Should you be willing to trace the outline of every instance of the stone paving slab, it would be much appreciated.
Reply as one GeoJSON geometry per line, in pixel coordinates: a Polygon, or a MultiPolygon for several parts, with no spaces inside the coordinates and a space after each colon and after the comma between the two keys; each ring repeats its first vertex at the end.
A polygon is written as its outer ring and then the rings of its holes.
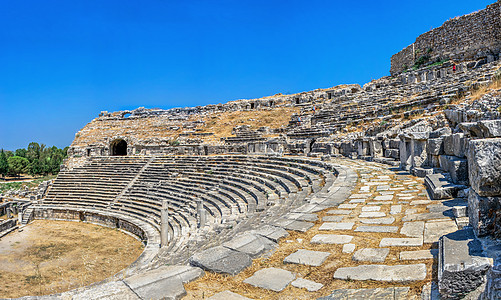
{"type": "Polygon", "coordinates": [[[344,244],[342,250],[343,253],[353,253],[356,247],[356,246],[357,245],[349,243],[351,244],[344,244]]]}
{"type": "Polygon", "coordinates": [[[424,228],[425,222],[421,221],[417,221],[415,222],[405,222],[402,227],[400,231],[401,234],[411,237],[423,237],[424,232],[424,228]]]}
{"type": "Polygon", "coordinates": [[[340,209],[353,209],[357,207],[357,204],[341,204],[337,207],[340,209]]]}
{"type": "Polygon", "coordinates": [[[208,298],[208,300],[252,300],[251,298],[245,297],[227,290],[216,294],[208,298]]]}
{"type": "Polygon", "coordinates": [[[166,266],[142,273],[137,274],[123,280],[131,290],[142,299],[161,299],[165,297],[169,297],[173,299],[178,299],[186,294],[183,284],[191,281],[203,276],[204,272],[199,268],[180,265],[182,266],[166,266]]]}
{"type": "Polygon", "coordinates": [[[351,230],[353,227],[355,223],[353,222],[337,222],[339,223],[331,222],[324,222],[319,228],[319,230],[351,230]]]}
{"type": "Polygon", "coordinates": [[[363,248],[365,249],[360,249],[355,252],[351,260],[358,261],[381,262],[384,262],[390,250],[389,248],[363,248]]]}
{"type": "Polygon", "coordinates": [[[236,275],[252,264],[252,259],[248,254],[229,249],[222,246],[217,246],[195,254],[189,260],[191,265],[214,272],[232,275],[236,275]]]}
{"type": "Polygon", "coordinates": [[[277,268],[267,268],[256,271],[251,277],[244,280],[243,282],[257,287],[274,291],[279,292],[286,288],[295,278],[295,275],[289,271],[277,268]]]}
{"type": "MultiPolygon", "coordinates": [[[[407,221],[429,220],[438,219],[453,219],[449,216],[441,212],[435,212],[431,213],[430,211],[430,213],[410,214],[407,215],[402,218],[402,221],[406,222],[407,221]]],[[[452,215],[452,210],[451,213],[452,215]]]]}
{"type": "Polygon", "coordinates": [[[376,226],[362,225],[360,226],[359,226],[353,231],[358,232],[365,232],[384,233],[395,233],[397,232],[399,227],[397,226],[376,226]]]}
{"type": "Polygon", "coordinates": [[[376,201],[391,201],[393,199],[393,195],[383,195],[381,196],[377,196],[373,199],[376,201]]]}
{"type": "Polygon", "coordinates": [[[376,212],[380,211],[381,207],[382,206],[364,206],[361,211],[364,212],[376,212]]]}
{"type": "Polygon", "coordinates": [[[353,280],[371,280],[393,282],[397,282],[418,281],[426,279],[426,268],[425,264],[413,264],[411,265],[396,265],[392,266],[384,265],[362,265],[355,267],[345,267],[337,269],[334,275],[334,279],[353,280]]]}
{"type": "Polygon", "coordinates": [[[308,290],[310,292],[315,292],[319,290],[323,287],[323,284],[301,278],[298,278],[291,283],[291,285],[297,288],[304,288],[308,290]]]}
{"type": "MultiPolygon", "coordinates": [[[[121,300],[125,299],[130,300],[142,300],[127,284],[122,281],[115,281],[96,285],[92,285],[84,288],[69,291],[63,293],[59,296],[30,296],[19,298],[17,299],[34,300],[60,300],[64,299],[79,300],[97,299],[116,300],[121,300]]],[[[187,294],[181,282],[174,286],[171,285],[171,289],[165,295],[179,298],[187,294]]]]}
{"type": "Polygon", "coordinates": [[[353,199],[348,202],[350,203],[354,203],[352,204],[357,203],[363,203],[367,200],[365,199],[353,199]]]}
{"type": "Polygon", "coordinates": [[[285,219],[281,219],[275,222],[275,226],[281,227],[287,230],[299,231],[300,232],[305,232],[315,225],[314,224],[309,222],[293,220],[285,219]]]}
{"type": "Polygon", "coordinates": [[[407,251],[402,251],[399,256],[400,260],[416,260],[429,259],[433,259],[438,253],[438,249],[430,249],[432,250],[427,250],[407,251]]]}
{"type": "Polygon", "coordinates": [[[275,249],[278,245],[274,242],[262,236],[253,234],[246,231],[245,233],[238,235],[229,241],[223,244],[224,247],[237,251],[245,253],[249,255],[253,258],[255,258],[264,253],[271,250],[275,249]]]}
{"type": "Polygon", "coordinates": [[[366,224],[386,224],[384,225],[392,224],[394,221],[395,223],[395,218],[390,216],[388,217],[383,218],[365,219],[360,219],[360,222],[366,224]]]}
{"type": "Polygon", "coordinates": [[[317,234],[311,239],[310,243],[315,244],[345,244],[350,242],[353,238],[353,236],[347,235],[325,234],[317,234]]]}
{"type": "Polygon", "coordinates": [[[327,222],[338,222],[342,221],[345,217],[346,216],[341,216],[335,215],[337,216],[326,216],[322,217],[322,221],[327,222]]]}
{"type": "Polygon", "coordinates": [[[348,215],[352,212],[349,210],[341,210],[333,209],[335,210],[331,210],[327,211],[328,214],[343,215],[348,215]]]}
{"type": "Polygon", "coordinates": [[[377,211],[372,211],[374,212],[361,212],[359,215],[360,218],[376,218],[385,217],[386,215],[386,213],[377,211]]]}
{"type": "Polygon", "coordinates": [[[291,254],[284,259],[284,263],[290,263],[307,265],[312,266],[320,266],[327,258],[332,253],[327,252],[307,250],[305,249],[298,249],[297,251],[291,254]]]}
{"type": "Polygon", "coordinates": [[[419,247],[423,245],[423,239],[421,238],[383,238],[380,243],[379,247],[396,247],[400,246],[404,247],[419,247]]]}
{"type": "Polygon", "coordinates": [[[308,221],[313,222],[318,220],[318,215],[314,213],[289,213],[288,215],[287,213],[284,217],[288,219],[302,221],[308,221]]]}
{"type": "Polygon", "coordinates": [[[402,212],[402,205],[392,205],[390,209],[390,214],[395,215],[393,214],[398,214],[402,212]]]}
{"type": "Polygon", "coordinates": [[[265,237],[275,242],[277,242],[282,238],[289,236],[289,233],[284,229],[283,228],[270,225],[264,225],[257,229],[250,231],[252,233],[260,235],[265,237]]]}
{"type": "Polygon", "coordinates": [[[439,238],[444,235],[457,231],[458,229],[456,222],[453,220],[448,220],[445,221],[426,222],[425,226],[424,235],[424,243],[433,243],[438,242],[439,238]]]}

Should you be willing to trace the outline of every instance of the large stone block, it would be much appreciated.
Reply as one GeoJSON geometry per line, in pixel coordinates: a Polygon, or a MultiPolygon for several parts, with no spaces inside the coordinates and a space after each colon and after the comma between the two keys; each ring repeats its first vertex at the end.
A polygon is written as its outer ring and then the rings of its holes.
{"type": "Polygon", "coordinates": [[[445,135],[443,139],[444,151],[445,154],[448,155],[454,155],[454,151],[453,136],[451,135],[445,135]]]}
{"type": "Polygon", "coordinates": [[[470,223],[473,228],[478,236],[484,236],[488,235],[495,234],[496,229],[500,229],[501,224],[496,224],[496,220],[501,217],[501,197],[483,197],[477,194],[474,190],[470,189],[469,193],[468,202],[468,212],[470,223]]]}
{"type": "Polygon", "coordinates": [[[483,120],[485,121],[480,121],[478,122],[478,126],[482,132],[484,138],[490,138],[501,137],[501,120],[483,120]]]}
{"type": "Polygon", "coordinates": [[[453,145],[453,152],[455,156],[460,157],[465,157],[466,155],[466,151],[469,139],[462,133],[457,133],[452,135],[453,145]]]}
{"type": "Polygon", "coordinates": [[[443,138],[436,138],[434,139],[429,139],[428,142],[428,153],[432,155],[440,155],[444,154],[444,151],[443,138]]]}
{"type": "Polygon", "coordinates": [[[462,299],[466,295],[475,290],[485,282],[485,275],[492,265],[492,259],[483,256],[481,244],[475,237],[471,229],[467,229],[451,233],[444,236],[440,239],[439,246],[439,266],[438,270],[439,288],[443,299],[462,299]]]}
{"type": "Polygon", "coordinates": [[[372,157],[382,157],[383,155],[383,147],[381,141],[377,140],[372,140],[369,142],[370,148],[370,153],[372,157]]]}
{"type": "Polygon", "coordinates": [[[466,159],[455,156],[445,155],[440,155],[439,157],[441,169],[445,171],[450,174],[453,183],[457,184],[461,184],[463,185],[468,184],[468,162],[466,159]]]}
{"type": "Polygon", "coordinates": [[[501,138],[496,138],[494,139],[482,139],[470,141],[468,153],[468,163],[470,184],[475,191],[481,196],[496,196],[501,195],[501,138]]]}
{"type": "Polygon", "coordinates": [[[390,148],[395,149],[399,149],[400,141],[400,139],[391,139],[389,142],[389,144],[390,148]]]}
{"type": "Polygon", "coordinates": [[[448,181],[446,177],[442,174],[432,174],[425,177],[425,185],[429,194],[430,198],[435,200],[452,198],[457,196],[459,190],[465,186],[455,185],[448,181]]]}

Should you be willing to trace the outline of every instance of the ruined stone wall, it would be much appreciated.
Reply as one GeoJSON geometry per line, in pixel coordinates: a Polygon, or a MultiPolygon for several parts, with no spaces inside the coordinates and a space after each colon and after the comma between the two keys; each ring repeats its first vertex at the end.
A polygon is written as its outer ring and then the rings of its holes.
{"type": "Polygon", "coordinates": [[[446,21],[443,25],[419,36],[415,42],[398,53],[392,56],[390,74],[397,74],[414,65],[417,60],[422,56],[429,56],[428,61],[431,62],[439,60],[448,59],[455,61],[462,61],[480,59],[485,58],[489,60],[496,59],[501,51],[501,2],[499,1],[480,11],[446,21]]]}

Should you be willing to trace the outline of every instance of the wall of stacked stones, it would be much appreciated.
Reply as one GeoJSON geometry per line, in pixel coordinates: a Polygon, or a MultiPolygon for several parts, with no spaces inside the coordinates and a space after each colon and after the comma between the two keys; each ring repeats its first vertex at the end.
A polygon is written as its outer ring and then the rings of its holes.
{"type": "Polygon", "coordinates": [[[451,59],[458,62],[462,61],[486,58],[490,60],[497,59],[501,49],[501,2],[499,1],[482,10],[468,15],[455,18],[447,21],[441,26],[419,36],[413,44],[405,48],[398,53],[392,56],[390,73],[393,75],[404,71],[405,67],[411,67],[420,56],[425,55],[430,55],[430,61],[446,59],[451,59]]]}

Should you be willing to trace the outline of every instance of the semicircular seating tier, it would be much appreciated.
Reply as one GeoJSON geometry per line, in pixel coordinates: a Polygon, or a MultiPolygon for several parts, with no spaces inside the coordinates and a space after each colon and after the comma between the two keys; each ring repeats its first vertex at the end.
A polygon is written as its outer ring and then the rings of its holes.
{"type": "Polygon", "coordinates": [[[169,252],[179,250],[199,229],[197,223],[197,200],[201,200],[206,211],[207,223],[204,229],[208,230],[260,214],[271,215],[276,218],[303,204],[306,198],[313,193],[326,192],[335,179],[336,171],[332,165],[321,161],[295,157],[221,155],[217,156],[114,157],[93,157],[84,166],[61,172],[44,199],[34,207],[97,211],[103,214],[123,215],[146,222],[159,232],[162,201],[167,200],[169,204],[169,229],[170,233],[169,252]]]}

